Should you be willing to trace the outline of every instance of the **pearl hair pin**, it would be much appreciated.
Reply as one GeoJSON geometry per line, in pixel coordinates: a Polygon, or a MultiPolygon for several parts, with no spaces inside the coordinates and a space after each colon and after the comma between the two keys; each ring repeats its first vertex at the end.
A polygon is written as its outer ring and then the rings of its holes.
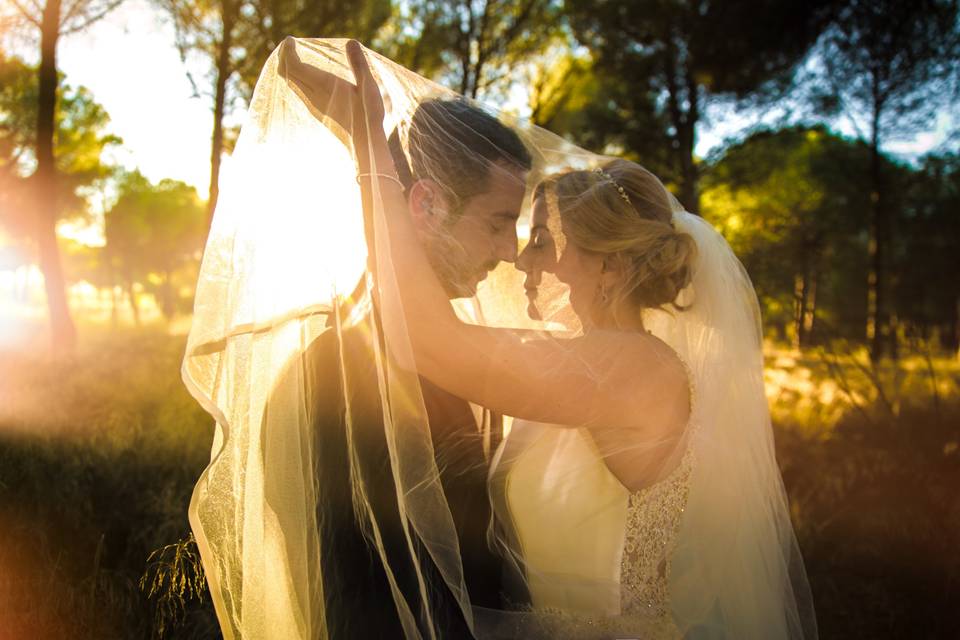
{"type": "Polygon", "coordinates": [[[609,174],[600,168],[595,168],[593,171],[605,179],[611,182],[616,188],[620,196],[627,204],[632,206],[632,202],[622,186],[609,174]]]}

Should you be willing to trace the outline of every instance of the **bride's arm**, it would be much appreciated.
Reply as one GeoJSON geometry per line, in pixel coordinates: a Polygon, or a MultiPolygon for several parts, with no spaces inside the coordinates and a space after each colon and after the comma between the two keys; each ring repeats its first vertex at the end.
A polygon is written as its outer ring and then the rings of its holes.
{"type": "Polygon", "coordinates": [[[533,337],[508,330],[469,325],[458,320],[420,244],[407,209],[407,201],[398,183],[382,125],[383,103],[358,43],[350,42],[347,49],[361,95],[369,136],[357,141],[359,173],[372,175],[360,178],[365,206],[382,206],[396,286],[382,287],[380,300],[383,316],[404,319],[406,332],[392,337],[400,343],[408,336],[418,372],[453,394],[506,414],[545,422],[577,426],[592,425],[635,427],[650,431],[671,430],[678,419],[685,424],[687,384],[684,369],[668,346],[649,335],[597,331],[572,340],[533,337]],[[684,415],[677,416],[677,407],[682,405],[684,415]]]}

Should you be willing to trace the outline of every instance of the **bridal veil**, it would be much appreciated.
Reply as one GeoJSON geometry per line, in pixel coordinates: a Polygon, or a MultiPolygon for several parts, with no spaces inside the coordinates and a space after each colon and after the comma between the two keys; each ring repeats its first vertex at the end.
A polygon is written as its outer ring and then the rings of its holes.
{"type": "MultiPolygon", "coordinates": [[[[189,514],[225,638],[326,638],[324,536],[316,505],[329,497],[321,478],[311,405],[314,398],[335,389],[346,427],[347,458],[341,471],[349,487],[348,515],[360,521],[372,556],[384,565],[397,615],[408,638],[438,637],[432,593],[447,591],[475,637],[492,637],[515,622],[554,615],[523,604],[511,611],[476,607],[466,586],[457,532],[441,482],[419,379],[404,325],[380,205],[363,212],[351,136],[350,95],[338,89],[317,92],[311,83],[316,70],[353,82],[345,51],[346,40],[289,39],[270,56],[259,78],[235,152],[225,172],[196,291],[195,314],[181,373],[189,390],[217,422],[210,462],[196,485],[189,514]],[[387,455],[368,460],[355,426],[357,373],[335,362],[336,382],[315,376],[301,356],[319,339],[328,339],[342,351],[348,332],[361,334],[368,346],[387,455]],[[372,464],[391,475],[396,492],[387,511],[368,491],[365,474],[372,464]],[[394,577],[397,562],[416,578],[412,588],[394,577]],[[384,542],[387,529],[402,541],[400,554],[384,542]]],[[[816,635],[812,604],[777,464],[764,390],[759,308],[748,276],[721,236],[706,221],[675,206],[674,225],[694,238],[698,254],[689,285],[681,292],[677,307],[647,311],[646,328],[673,348],[689,368],[694,393],[692,429],[663,455],[668,460],[689,447],[696,456],[685,509],[678,528],[669,577],[671,615],[681,632],[693,638],[808,638],[816,635]]],[[[475,297],[455,302],[464,321],[530,331],[531,339],[558,340],[581,331],[560,283],[544,275],[541,319],[529,319],[519,275],[505,263],[480,285],[475,297]]],[[[372,51],[365,53],[385,99],[385,131],[392,134],[414,175],[431,170],[411,162],[411,120],[425,100],[465,100],[372,51]]],[[[529,218],[530,203],[540,180],[563,170],[599,168],[606,160],[536,127],[479,106],[514,128],[533,157],[521,225],[529,218]]],[[[489,523],[492,544],[503,554],[505,570],[524,578],[524,558],[496,523],[489,523]]],[[[561,249],[564,229],[552,207],[550,227],[561,249]]],[[[577,471],[557,467],[543,481],[577,471]]],[[[663,443],[637,443],[638,453],[663,443]]],[[[498,427],[480,420],[478,430],[498,427]]],[[[499,434],[481,433],[488,444],[499,434]]]]}

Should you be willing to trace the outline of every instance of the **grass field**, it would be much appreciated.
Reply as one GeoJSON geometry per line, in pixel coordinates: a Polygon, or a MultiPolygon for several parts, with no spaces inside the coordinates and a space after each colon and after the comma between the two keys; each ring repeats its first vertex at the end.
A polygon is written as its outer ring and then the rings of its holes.
{"type": "MultiPolygon", "coordinates": [[[[0,638],[149,638],[155,626],[155,599],[149,600],[139,586],[150,552],[188,536],[187,508],[192,487],[208,459],[213,423],[187,393],[179,379],[179,364],[184,344],[183,338],[166,335],[162,330],[98,331],[83,342],[74,360],[52,363],[14,352],[2,358],[0,401],[0,620],[0,638]]],[[[208,607],[190,606],[190,624],[198,637],[210,637],[212,618],[208,607]]],[[[191,637],[184,633],[167,637],[191,637]]]]}
{"type": "MultiPolygon", "coordinates": [[[[178,367],[185,341],[158,326],[139,330],[87,328],[77,356],[57,363],[9,349],[0,355],[0,638],[206,638],[218,635],[209,599],[190,598],[197,581],[171,585],[168,563],[191,545],[174,548],[148,563],[152,551],[188,538],[187,506],[192,487],[208,458],[213,425],[180,384],[178,367]],[[149,597],[151,584],[160,588],[149,597]]],[[[897,366],[874,372],[859,351],[813,352],[802,355],[770,348],[766,374],[780,460],[824,638],[960,638],[960,550],[960,367],[955,359],[909,355],[897,366]]],[[[186,579],[196,578],[190,553],[181,557],[186,579]]]]}

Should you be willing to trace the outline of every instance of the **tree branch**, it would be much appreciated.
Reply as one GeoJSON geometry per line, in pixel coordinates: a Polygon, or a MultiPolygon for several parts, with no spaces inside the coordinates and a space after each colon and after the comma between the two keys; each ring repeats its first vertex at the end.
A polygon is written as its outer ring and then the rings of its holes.
{"type": "Polygon", "coordinates": [[[29,10],[18,0],[10,0],[11,4],[15,7],[23,18],[28,21],[36,27],[40,29],[42,20],[29,12],[29,10]]]}
{"type": "MultiPolygon", "coordinates": [[[[82,31],[96,22],[102,19],[121,4],[124,0],[112,0],[98,12],[86,17],[81,23],[75,26],[64,28],[61,32],[62,36],[82,31]]],[[[71,17],[69,17],[62,22],[63,25],[67,25],[71,17]]],[[[78,0],[77,5],[82,4],[78,0]]]]}

